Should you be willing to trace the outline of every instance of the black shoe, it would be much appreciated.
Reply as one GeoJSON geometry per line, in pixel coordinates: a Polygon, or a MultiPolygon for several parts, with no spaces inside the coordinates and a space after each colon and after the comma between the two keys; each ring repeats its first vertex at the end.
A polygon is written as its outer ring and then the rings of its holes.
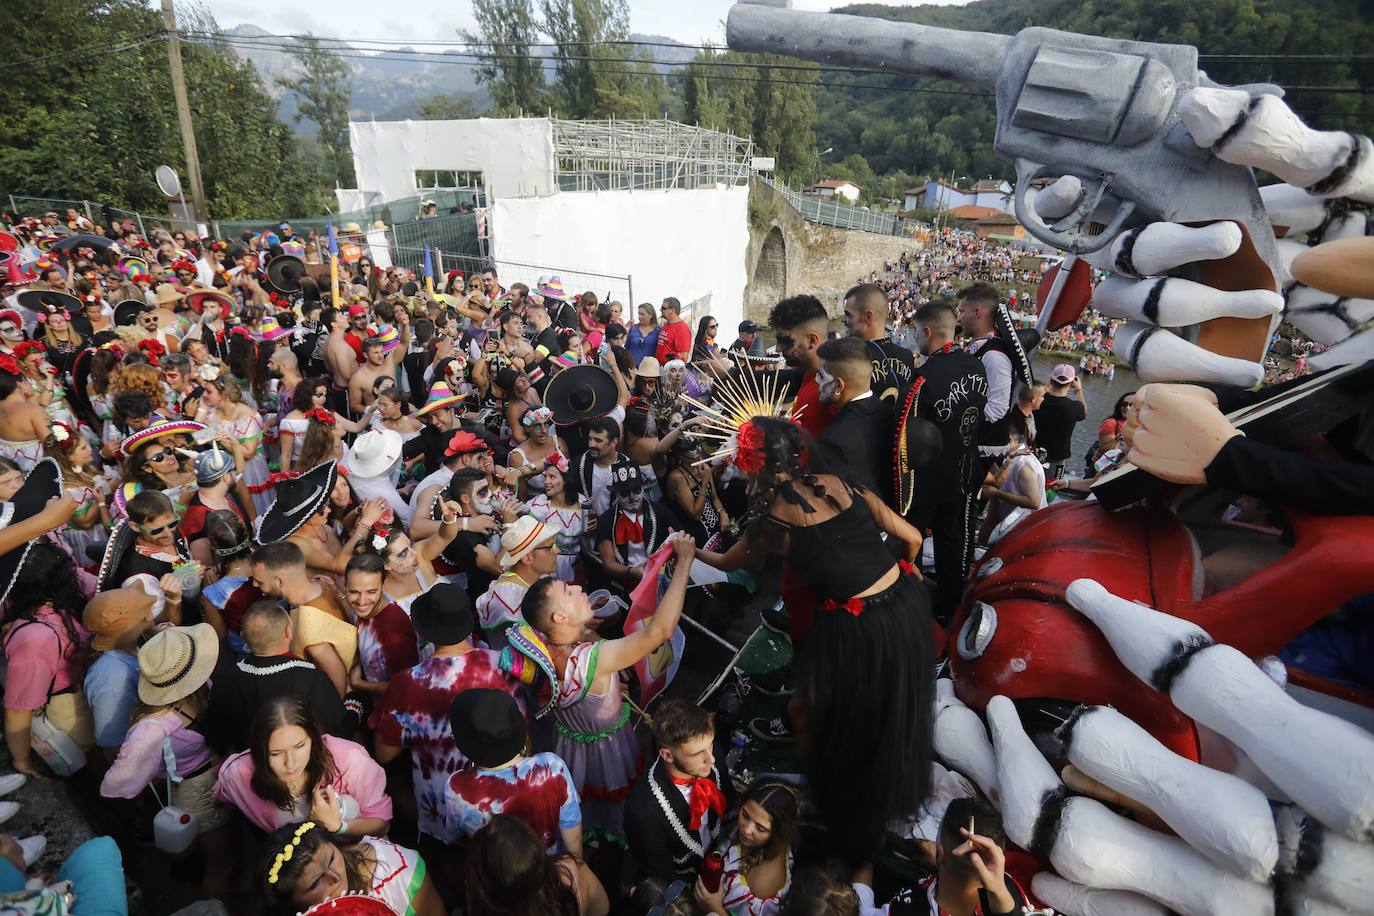
{"type": "Polygon", "coordinates": [[[783,718],[765,719],[761,717],[750,720],[749,729],[753,736],[760,740],[770,742],[784,742],[793,740],[794,736],[789,727],[783,718]]]}
{"type": "Polygon", "coordinates": [[[789,665],[765,673],[754,675],[751,679],[751,687],[766,695],[773,697],[787,697],[795,693],[795,687],[792,683],[791,672],[791,666],[789,665]]]}
{"type": "Polygon", "coordinates": [[[764,626],[782,635],[790,636],[790,615],[788,610],[781,599],[775,605],[762,611],[762,622],[764,626]]]}

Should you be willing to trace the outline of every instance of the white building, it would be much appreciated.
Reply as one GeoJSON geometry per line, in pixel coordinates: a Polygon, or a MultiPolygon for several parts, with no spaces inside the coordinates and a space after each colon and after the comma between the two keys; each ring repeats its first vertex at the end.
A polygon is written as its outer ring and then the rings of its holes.
{"type": "Polygon", "coordinates": [[[805,189],[805,193],[824,198],[840,198],[852,204],[857,200],[861,192],[861,188],[849,180],[823,180],[805,189]]]}
{"type": "Polygon", "coordinates": [[[710,313],[726,328],[734,328],[742,318],[749,236],[747,210],[752,141],[669,121],[565,121],[544,118],[480,119],[439,121],[351,122],[350,141],[359,188],[336,192],[344,212],[418,195],[423,172],[478,173],[486,193],[490,254],[504,286],[520,280],[533,288],[540,274],[558,274],[569,293],[588,289],[624,298],[625,314],[632,317],[639,302],[657,304],[670,295],[697,306],[695,317],[710,313]],[[624,284],[611,285],[606,278],[623,278],[624,284]]]}
{"type": "Polygon", "coordinates": [[[923,187],[910,189],[905,192],[903,209],[908,211],[920,208],[947,210],[963,206],[988,207],[1008,213],[1013,212],[1012,187],[1006,180],[986,179],[977,182],[967,189],[943,180],[929,180],[923,187]]]}

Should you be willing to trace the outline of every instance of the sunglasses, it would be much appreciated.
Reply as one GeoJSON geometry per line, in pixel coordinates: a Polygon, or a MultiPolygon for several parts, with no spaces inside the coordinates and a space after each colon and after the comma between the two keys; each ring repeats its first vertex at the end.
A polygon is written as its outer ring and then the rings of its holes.
{"type": "Polygon", "coordinates": [[[164,525],[154,528],[146,528],[140,525],[139,529],[144,536],[151,537],[156,536],[168,530],[176,527],[176,522],[174,521],[164,525]]]}
{"type": "Polygon", "coordinates": [[[157,462],[169,457],[175,457],[175,453],[170,449],[163,449],[155,453],[148,454],[145,458],[145,462],[157,462]]]}

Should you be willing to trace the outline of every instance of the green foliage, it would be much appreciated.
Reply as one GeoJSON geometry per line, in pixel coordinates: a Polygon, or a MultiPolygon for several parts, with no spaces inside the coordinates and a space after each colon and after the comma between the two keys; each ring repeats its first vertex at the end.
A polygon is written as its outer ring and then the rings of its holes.
{"type": "MultiPolygon", "coordinates": [[[[162,17],[141,0],[30,0],[23,16],[12,17],[0,34],[0,60],[25,64],[6,71],[6,105],[0,108],[0,194],[81,199],[154,213],[166,212],[166,203],[152,175],[158,164],[170,163],[185,176],[185,159],[169,82],[167,48],[162,40],[111,53],[105,51],[158,35],[162,17]],[[72,48],[91,48],[88,53],[71,55],[72,48]]],[[[292,132],[272,115],[276,107],[253,66],[229,51],[214,46],[183,44],[182,53],[209,211],[214,218],[319,212],[328,202],[318,170],[299,153],[292,132]]],[[[200,9],[183,10],[182,28],[216,30],[213,20],[200,9]]]]}
{"type": "Polygon", "coordinates": [[[813,95],[816,73],[806,70],[776,70],[773,65],[797,66],[797,60],[778,56],[710,51],[701,51],[680,78],[685,122],[754,139],[760,155],[777,157],[777,174],[795,184],[811,180],[816,167],[815,106],[813,95]],[[710,65],[724,62],[739,65],[728,67],[710,65]]]}
{"type": "Polygon", "coordinates": [[[480,111],[474,92],[440,93],[432,96],[420,103],[418,115],[421,120],[458,120],[479,117],[480,111]]]}
{"type": "MultiPolygon", "coordinates": [[[[477,33],[463,31],[463,38],[470,42],[486,42],[492,56],[479,62],[475,72],[479,82],[488,85],[496,113],[501,116],[515,116],[522,112],[539,112],[545,107],[546,93],[542,61],[533,56],[530,46],[539,39],[539,23],[532,0],[473,0],[473,14],[478,26],[477,33]]],[[[421,114],[426,118],[434,117],[429,114],[421,114]]]]}
{"type": "Polygon", "coordinates": [[[300,70],[289,79],[278,79],[277,84],[299,96],[299,109],[295,120],[308,119],[316,125],[318,139],[324,155],[325,164],[337,186],[348,188],[356,186],[349,137],[349,114],[350,92],[347,67],[339,56],[321,44],[315,36],[308,33],[296,40],[291,52],[300,70]]]}
{"type": "MultiPolygon", "coordinates": [[[[1089,0],[981,0],[961,6],[893,6],[860,4],[844,7],[839,12],[969,30],[1010,34],[1029,26],[1045,26],[1085,34],[1192,45],[1211,55],[1364,55],[1374,38],[1374,23],[1361,0],[1313,0],[1296,6],[1283,0],[1122,0],[1110,4],[1089,0]]],[[[817,88],[817,146],[833,146],[839,155],[860,154],[876,174],[960,178],[1013,177],[1011,166],[992,151],[996,117],[991,98],[941,93],[970,90],[961,84],[923,78],[864,74],[861,78],[827,77],[826,82],[856,82],[893,87],[889,90],[817,88]]],[[[1212,78],[1226,84],[1273,82],[1289,86],[1369,87],[1374,81],[1374,67],[1366,60],[1267,60],[1251,58],[1202,62],[1212,78]]],[[[1312,126],[1369,131],[1374,124],[1374,94],[1290,91],[1286,99],[1312,126]]]]}
{"type": "Polygon", "coordinates": [[[653,69],[649,55],[641,51],[638,62],[625,63],[626,46],[600,43],[625,41],[629,35],[629,0],[541,0],[542,28],[555,44],[557,56],[553,108],[559,116],[575,119],[623,118],[628,119],[661,117],[665,100],[663,81],[653,69]]]}

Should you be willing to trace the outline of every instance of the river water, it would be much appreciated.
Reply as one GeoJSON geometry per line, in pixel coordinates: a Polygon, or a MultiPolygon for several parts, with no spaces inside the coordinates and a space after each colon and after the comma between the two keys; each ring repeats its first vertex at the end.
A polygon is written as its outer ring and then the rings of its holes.
{"type": "MultiPolygon", "coordinates": [[[[1105,376],[1083,375],[1083,387],[1087,410],[1087,418],[1075,427],[1072,439],[1074,463],[1070,467],[1081,474],[1081,459],[1095,440],[1098,426],[1108,416],[1119,397],[1138,388],[1140,383],[1134,372],[1124,365],[1118,365],[1112,379],[1108,380],[1105,376]]],[[[1047,383],[1052,368],[1062,360],[1038,352],[1031,358],[1037,382],[1047,383]]],[[[1070,363],[1078,368],[1075,360],[1070,363]]]]}

